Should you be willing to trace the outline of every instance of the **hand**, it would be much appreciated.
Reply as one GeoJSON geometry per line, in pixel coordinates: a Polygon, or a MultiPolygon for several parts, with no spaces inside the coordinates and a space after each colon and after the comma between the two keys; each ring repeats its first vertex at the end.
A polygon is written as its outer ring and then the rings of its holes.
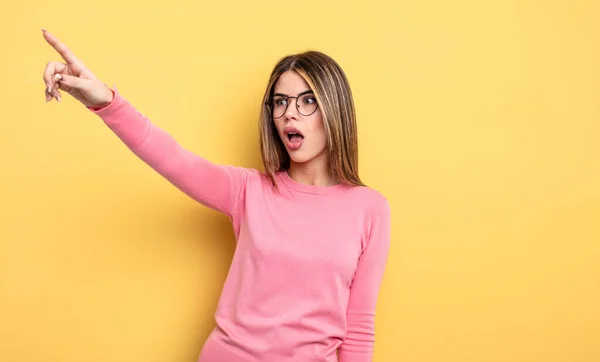
{"type": "Polygon", "coordinates": [[[61,99],[61,94],[60,90],[64,90],[87,107],[96,108],[104,107],[112,102],[114,95],[113,91],[102,82],[96,78],[92,72],[63,44],[53,35],[46,31],[42,30],[45,39],[61,56],[65,62],[48,62],[43,77],[46,86],[45,93],[47,103],[54,97],[59,103],[61,99]]]}

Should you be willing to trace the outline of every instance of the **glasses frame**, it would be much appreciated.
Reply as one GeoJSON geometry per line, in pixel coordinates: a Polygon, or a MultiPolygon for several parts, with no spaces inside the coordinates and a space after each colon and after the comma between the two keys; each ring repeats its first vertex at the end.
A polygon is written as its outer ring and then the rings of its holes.
{"type": "Polygon", "coordinates": [[[296,100],[296,109],[298,113],[305,117],[314,114],[319,107],[319,103],[317,101],[317,107],[316,105],[315,110],[308,114],[305,114],[300,111],[298,101],[300,97],[306,94],[314,94],[313,90],[307,90],[300,93],[295,96],[290,96],[280,93],[276,93],[268,99],[265,103],[268,112],[274,119],[278,119],[282,117],[286,114],[288,108],[291,103],[289,100],[295,98],[296,100]],[[273,102],[275,97],[282,97],[287,101],[286,107],[282,115],[278,117],[274,117],[273,110],[272,111],[273,106],[273,102]]]}

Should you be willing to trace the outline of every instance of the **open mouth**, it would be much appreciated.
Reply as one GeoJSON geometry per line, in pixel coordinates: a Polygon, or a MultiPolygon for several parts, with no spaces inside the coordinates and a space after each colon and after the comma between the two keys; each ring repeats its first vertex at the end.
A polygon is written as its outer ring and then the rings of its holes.
{"type": "Polygon", "coordinates": [[[304,139],[304,137],[302,134],[295,132],[288,132],[287,135],[288,140],[292,142],[299,141],[304,139]]]}
{"type": "Polygon", "coordinates": [[[293,127],[287,127],[284,131],[284,133],[287,138],[286,147],[290,150],[297,150],[302,146],[304,138],[304,135],[297,129],[293,127]]]}

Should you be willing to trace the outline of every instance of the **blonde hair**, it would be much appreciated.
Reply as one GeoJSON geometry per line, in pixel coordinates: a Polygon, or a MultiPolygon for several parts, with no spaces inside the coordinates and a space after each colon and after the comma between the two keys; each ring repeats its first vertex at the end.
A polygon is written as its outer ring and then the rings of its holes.
{"type": "Polygon", "coordinates": [[[266,173],[276,187],[275,173],[289,169],[290,163],[290,158],[278,134],[269,110],[268,102],[274,91],[274,85],[282,74],[288,71],[293,71],[303,77],[314,93],[321,112],[327,141],[327,155],[331,174],[344,184],[354,186],[365,186],[358,176],[358,150],[356,117],[353,99],[349,83],[344,72],[336,61],[326,54],[316,51],[308,51],[290,55],[281,58],[275,66],[270,76],[263,99],[263,103],[260,114],[259,127],[261,156],[266,173]]]}

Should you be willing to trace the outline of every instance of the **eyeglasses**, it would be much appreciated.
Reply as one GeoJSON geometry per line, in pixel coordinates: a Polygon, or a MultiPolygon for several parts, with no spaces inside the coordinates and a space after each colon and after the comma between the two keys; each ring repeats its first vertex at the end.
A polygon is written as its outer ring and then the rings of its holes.
{"type": "Polygon", "coordinates": [[[296,107],[299,113],[304,116],[309,116],[317,110],[318,106],[316,98],[312,90],[307,90],[295,96],[289,96],[278,93],[275,94],[265,103],[269,112],[273,118],[281,118],[285,113],[290,103],[290,99],[295,98],[296,100],[296,107]]]}

